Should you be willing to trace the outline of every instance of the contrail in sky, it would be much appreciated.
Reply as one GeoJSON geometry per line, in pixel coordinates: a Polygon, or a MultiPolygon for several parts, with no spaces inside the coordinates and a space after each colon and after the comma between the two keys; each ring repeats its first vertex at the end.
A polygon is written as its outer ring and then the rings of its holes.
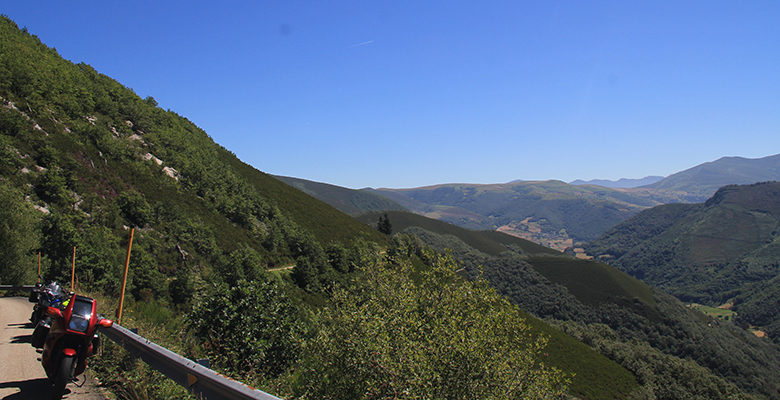
{"type": "Polygon", "coordinates": [[[352,48],[360,46],[369,44],[374,42],[375,41],[371,40],[369,41],[368,41],[352,45],[353,46],[349,46],[349,48],[352,48]]]}

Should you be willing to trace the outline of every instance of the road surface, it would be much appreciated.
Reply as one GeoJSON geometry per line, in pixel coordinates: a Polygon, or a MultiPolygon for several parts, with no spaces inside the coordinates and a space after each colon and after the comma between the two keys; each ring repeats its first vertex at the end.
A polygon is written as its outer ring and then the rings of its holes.
{"type": "MultiPolygon", "coordinates": [[[[28,302],[27,298],[17,297],[0,297],[0,399],[7,400],[45,399],[50,398],[50,384],[40,363],[40,353],[30,345],[33,328],[29,320],[33,304],[28,302]]],[[[62,399],[75,400],[103,400],[107,398],[95,385],[95,381],[89,378],[81,389],[74,384],[69,384],[62,399]]],[[[79,384],[83,382],[85,376],[81,375],[79,384]]]]}

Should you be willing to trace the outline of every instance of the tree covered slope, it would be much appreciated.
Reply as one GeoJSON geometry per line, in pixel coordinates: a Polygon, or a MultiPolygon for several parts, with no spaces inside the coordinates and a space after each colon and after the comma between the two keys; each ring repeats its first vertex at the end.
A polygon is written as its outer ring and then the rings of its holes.
{"type": "MultiPolygon", "coordinates": [[[[454,257],[463,263],[464,273],[472,277],[482,276],[499,292],[531,314],[547,321],[589,344],[602,353],[635,373],[646,391],[661,398],[721,398],[742,391],[778,399],[780,386],[780,347],[730,323],[721,323],[688,308],[672,296],[602,262],[576,259],[554,251],[546,252],[523,246],[522,239],[501,240],[502,233],[489,232],[500,239],[491,243],[490,237],[471,231],[409,213],[387,212],[392,228],[414,235],[423,242],[440,251],[451,251],[454,257]]],[[[379,214],[365,217],[368,223],[374,222],[379,214]]],[[[670,225],[669,221],[661,220],[657,226],[670,225]]]]}
{"type": "MultiPolygon", "coordinates": [[[[2,183],[14,188],[27,203],[42,210],[47,232],[42,249],[45,267],[57,271],[65,265],[74,244],[82,257],[101,265],[117,257],[109,254],[127,237],[126,227],[135,226],[143,231],[137,242],[137,263],[149,272],[148,282],[166,282],[153,276],[176,273],[178,268],[219,264],[223,255],[248,247],[267,256],[267,266],[284,264],[299,257],[317,253],[315,242],[350,242],[356,238],[384,242],[384,237],[335,209],[244,164],[187,119],[157,107],[153,98],[141,99],[133,91],[86,65],[69,63],[35,37],[21,31],[5,17],[0,22],[2,50],[0,57],[0,141],[2,183]],[[159,268],[144,262],[154,259],[159,268]]],[[[100,271],[89,278],[99,282],[105,273],[100,271]]]]}
{"type": "MultiPolygon", "coordinates": [[[[683,300],[705,303],[715,306],[731,302],[742,320],[754,325],[776,327],[778,316],[776,304],[778,300],[777,278],[780,273],[778,262],[780,255],[780,182],[767,182],[748,185],[723,187],[704,203],[687,205],[666,205],[647,210],[620,224],[586,246],[587,251],[620,269],[653,285],[661,287],[683,300]]],[[[771,328],[772,335],[777,336],[776,328],[771,328]]]]}

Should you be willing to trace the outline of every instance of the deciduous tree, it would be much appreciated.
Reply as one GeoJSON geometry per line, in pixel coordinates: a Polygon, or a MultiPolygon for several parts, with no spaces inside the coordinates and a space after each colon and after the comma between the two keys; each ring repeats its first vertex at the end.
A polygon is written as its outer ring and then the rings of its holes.
{"type": "Polygon", "coordinates": [[[450,257],[431,254],[432,268],[414,273],[411,261],[396,265],[380,262],[362,266],[364,277],[354,286],[334,291],[332,306],[322,310],[323,325],[316,337],[306,341],[302,353],[304,357],[300,378],[306,390],[298,395],[303,398],[357,399],[382,398],[544,399],[561,397],[565,392],[567,381],[559,371],[545,366],[540,357],[547,339],[532,335],[516,307],[500,296],[483,281],[468,282],[455,275],[456,265],[450,257]]]}
{"type": "Polygon", "coordinates": [[[38,218],[31,206],[24,201],[23,194],[2,182],[0,182],[0,238],[0,281],[4,284],[32,284],[35,280],[34,250],[39,246],[39,231],[37,225],[38,218]]]}

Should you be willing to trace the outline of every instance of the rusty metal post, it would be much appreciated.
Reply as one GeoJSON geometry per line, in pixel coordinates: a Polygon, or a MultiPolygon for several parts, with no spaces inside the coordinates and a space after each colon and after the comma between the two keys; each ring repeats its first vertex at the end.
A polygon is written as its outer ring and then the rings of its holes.
{"type": "Polygon", "coordinates": [[[122,282],[122,286],[119,307],[116,314],[117,318],[117,324],[121,324],[122,312],[124,301],[125,292],[127,276],[129,267],[129,262],[131,251],[134,233],[134,227],[131,230],[130,238],[127,251],[126,260],[123,276],[122,282]]]}
{"type": "Polygon", "coordinates": [[[72,290],[75,294],[75,268],[76,250],[76,246],[74,246],[73,249],[72,268],[72,269],[71,292],[72,290]]]}

